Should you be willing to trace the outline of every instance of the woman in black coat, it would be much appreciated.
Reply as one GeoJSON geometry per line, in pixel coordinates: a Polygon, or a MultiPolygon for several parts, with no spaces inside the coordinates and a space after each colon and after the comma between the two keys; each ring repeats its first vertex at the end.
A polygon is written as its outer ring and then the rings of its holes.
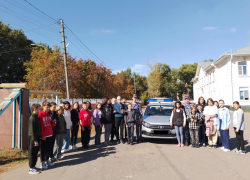
{"type": "Polygon", "coordinates": [[[111,104],[111,100],[108,98],[106,98],[102,106],[102,115],[103,115],[101,120],[104,125],[105,129],[105,143],[103,144],[108,145],[112,143],[110,141],[109,143],[109,139],[111,132],[112,126],[113,120],[114,122],[113,113],[113,108],[111,104]]]}

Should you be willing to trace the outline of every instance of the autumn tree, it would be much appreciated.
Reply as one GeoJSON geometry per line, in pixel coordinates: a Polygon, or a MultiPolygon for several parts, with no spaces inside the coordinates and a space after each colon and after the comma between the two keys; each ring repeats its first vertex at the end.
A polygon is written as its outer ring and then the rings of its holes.
{"type": "Polygon", "coordinates": [[[17,83],[21,81],[24,81],[24,77],[26,74],[25,67],[23,63],[30,60],[30,56],[32,49],[31,50],[31,45],[33,42],[26,37],[21,29],[19,30],[15,29],[11,29],[9,25],[5,25],[0,20],[0,83],[17,83]]]}

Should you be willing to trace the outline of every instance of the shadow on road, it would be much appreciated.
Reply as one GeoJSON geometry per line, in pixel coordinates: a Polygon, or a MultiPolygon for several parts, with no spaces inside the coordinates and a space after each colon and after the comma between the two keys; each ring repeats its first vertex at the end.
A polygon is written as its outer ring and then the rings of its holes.
{"type": "MultiPolygon", "coordinates": [[[[237,142],[236,137],[232,137],[234,138],[230,138],[229,141],[230,146],[231,150],[236,149],[237,146],[237,142]]],[[[247,140],[244,141],[245,143],[246,152],[250,152],[250,146],[248,145],[249,143],[249,141],[247,140]],[[249,146],[246,146],[247,145],[249,146]]]]}
{"type": "Polygon", "coordinates": [[[89,149],[85,149],[79,148],[79,149],[75,151],[70,151],[75,153],[73,154],[65,153],[67,154],[64,159],[60,161],[54,166],[50,167],[47,171],[65,166],[74,166],[91,161],[95,160],[101,157],[105,157],[110,155],[116,153],[116,148],[110,146],[97,148],[93,146],[92,145],[89,149]]]}

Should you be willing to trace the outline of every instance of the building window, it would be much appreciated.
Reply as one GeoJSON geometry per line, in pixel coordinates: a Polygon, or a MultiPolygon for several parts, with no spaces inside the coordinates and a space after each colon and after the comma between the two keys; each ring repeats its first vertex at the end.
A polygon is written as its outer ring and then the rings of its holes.
{"type": "Polygon", "coordinates": [[[241,62],[238,62],[238,69],[239,75],[247,75],[247,62],[245,61],[241,62]]]}
{"type": "Polygon", "coordinates": [[[240,100],[249,100],[249,94],[248,87],[240,87],[240,91],[239,89],[240,93],[240,100]]]}

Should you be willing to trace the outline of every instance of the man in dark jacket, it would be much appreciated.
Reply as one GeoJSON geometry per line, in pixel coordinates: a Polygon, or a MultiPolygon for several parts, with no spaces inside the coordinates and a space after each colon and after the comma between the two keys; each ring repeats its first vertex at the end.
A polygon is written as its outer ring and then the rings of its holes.
{"type": "Polygon", "coordinates": [[[28,130],[29,148],[29,166],[30,168],[29,173],[32,174],[36,174],[40,173],[40,169],[36,168],[37,156],[39,149],[39,143],[41,135],[41,126],[40,121],[38,117],[39,112],[40,114],[40,110],[41,106],[38,104],[33,104],[31,107],[33,114],[30,116],[28,125],[28,130]]]}

